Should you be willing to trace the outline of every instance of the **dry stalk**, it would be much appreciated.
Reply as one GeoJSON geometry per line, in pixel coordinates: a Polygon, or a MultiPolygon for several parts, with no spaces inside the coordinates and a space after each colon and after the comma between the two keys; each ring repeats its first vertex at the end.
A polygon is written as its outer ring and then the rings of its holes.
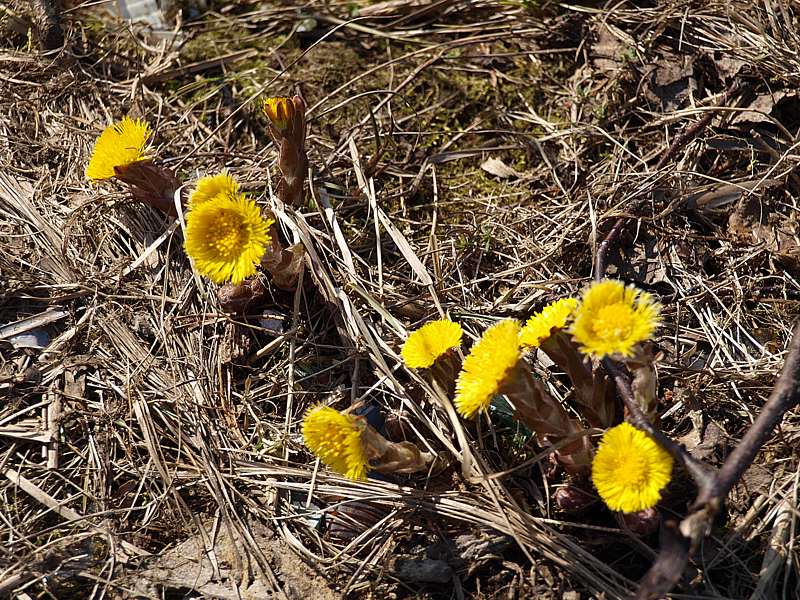
{"type": "Polygon", "coordinates": [[[170,169],[154,163],[150,160],[142,160],[123,166],[115,167],[116,178],[129,185],[133,199],[156,208],[169,217],[176,218],[176,212],[174,196],[181,183],[170,169]]]}
{"type": "Polygon", "coordinates": [[[555,444],[568,438],[577,438],[557,450],[555,454],[560,463],[572,474],[586,474],[590,468],[592,455],[591,445],[588,436],[581,435],[583,428],[578,420],[570,418],[561,405],[548,394],[540,380],[534,377],[526,363],[521,359],[508,376],[499,391],[508,397],[515,409],[514,416],[536,434],[540,445],[555,444]]]}

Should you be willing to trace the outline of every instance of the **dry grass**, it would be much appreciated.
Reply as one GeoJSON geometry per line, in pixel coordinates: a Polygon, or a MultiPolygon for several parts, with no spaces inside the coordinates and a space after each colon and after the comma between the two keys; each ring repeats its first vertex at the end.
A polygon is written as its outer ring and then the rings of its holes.
{"type": "MultiPolygon", "coordinates": [[[[501,421],[464,424],[440,395],[397,358],[406,331],[447,312],[474,338],[497,317],[523,318],[549,300],[578,290],[590,279],[595,247],[618,215],[635,213],[610,261],[612,273],[660,295],[667,312],[660,340],[663,429],[716,461],[741,437],[772,385],[800,300],[796,168],[800,115],[797,10],[777,0],[588,7],[449,0],[371,4],[351,23],[348,3],[309,4],[240,2],[183,24],[180,40],[170,45],[82,6],[63,16],[67,49],[42,54],[3,20],[0,56],[0,325],[37,316],[26,328],[47,337],[40,349],[24,349],[1,340],[0,404],[0,594],[94,597],[189,592],[174,563],[152,589],[138,587],[160,553],[198,534],[223,591],[291,597],[323,597],[324,582],[350,597],[560,597],[569,590],[619,599],[631,591],[654,555],[658,540],[633,537],[598,507],[583,515],[561,515],[548,498],[563,476],[552,473],[544,453],[501,421]],[[146,117],[157,132],[158,155],[186,181],[226,165],[275,211],[286,240],[303,242],[310,253],[304,286],[295,294],[275,291],[266,308],[271,320],[235,318],[220,312],[212,285],[191,273],[179,228],[110,185],[88,186],[82,174],[94,137],[104,124],[127,113],[146,117]],[[341,407],[362,401],[400,419],[410,439],[439,454],[452,466],[426,475],[349,483],[318,468],[298,437],[298,422],[307,407],[322,401],[341,407]],[[274,154],[253,97],[301,91],[310,105],[310,204],[298,212],[278,206],[270,195],[274,154]],[[400,580],[391,564],[399,556],[422,558],[437,543],[457,567],[451,586],[400,580]],[[657,172],[652,168],[676,136],[712,108],[735,78],[740,89],[704,132],[657,172]],[[337,537],[316,526],[322,509],[329,527],[351,509],[362,524],[337,537]],[[358,515],[363,502],[380,509],[371,521],[358,515]],[[487,157],[502,160],[506,171],[486,166],[487,157]],[[471,554],[453,542],[469,534],[471,554]],[[306,563],[288,565],[286,547],[306,563]],[[214,540],[221,530],[228,541],[223,552],[214,540]]],[[[798,416],[795,410],[768,444],[684,582],[683,598],[796,597],[797,591],[798,416]]],[[[678,481],[665,505],[679,513],[694,496],[689,484],[678,481]]],[[[570,399],[559,375],[541,370],[562,400],[570,399]]]]}

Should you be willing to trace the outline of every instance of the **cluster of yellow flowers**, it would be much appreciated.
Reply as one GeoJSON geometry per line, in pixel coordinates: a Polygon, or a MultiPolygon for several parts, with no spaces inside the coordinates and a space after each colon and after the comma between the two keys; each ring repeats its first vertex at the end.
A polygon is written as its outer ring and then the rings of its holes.
{"type": "MultiPolygon", "coordinates": [[[[514,319],[503,320],[488,328],[467,355],[455,382],[454,404],[459,414],[468,419],[487,409],[496,394],[509,394],[510,381],[520,376],[525,351],[537,348],[558,354],[566,344],[590,359],[633,357],[642,343],[652,337],[659,323],[660,306],[651,295],[615,280],[605,280],[592,285],[578,298],[565,298],[552,303],[531,317],[524,326],[514,319]]],[[[241,191],[237,182],[226,170],[198,179],[186,205],[185,249],[197,272],[218,283],[229,281],[237,284],[254,275],[271,241],[270,230],[275,221],[241,191]]],[[[591,464],[592,481],[601,497],[612,510],[634,513],[656,505],[671,476],[672,457],[646,434],[626,422],[608,429],[600,442],[591,464]]],[[[301,428],[306,445],[325,465],[353,480],[363,479],[373,467],[369,459],[388,455],[393,465],[404,464],[407,473],[424,465],[420,452],[407,443],[389,443],[360,418],[322,405],[307,411],[301,428]]],[[[153,133],[147,123],[127,117],[105,129],[97,140],[85,174],[92,182],[123,176],[132,164],[152,164],[145,151],[153,133]]],[[[460,324],[445,319],[428,323],[410,335],[400,351],[404,362],[411,369],[435,369],[447,360],[458,366],[463,335],[460,324]]],[[[261,108],[271,121],[271,134],[280,145],[282,170],[291,173],[304,169],[303,146],[305,133],[304,106],[299,99],[269,98],[261,108]]],[[[573,423],[567,416],[560,422],[573,423]]]]}
{"type": "MultiPolygon", "coordinates": [[[[659,323],[660,306],[651,295],[615,280],[605,280],[592,285],[578,298],[565,298],[552,303],[531,317],[523,327],[514,319],[503,320],[488,328],[466,357],[456,383],[455,407],[467,419],[488,408],[493,398],[502,391],[512,373],[523,358],[524,350],[541,347],[553,336],[562,331],[569,334],[584,356],[599,359],[607,356],[621,358],[633,356],[638,345],[652,337],[659,323]]],[[[608,430],[601,441],[592,463],[592,480],[601,497],[611,509],[626,512],[637,512],[655,505],[671,476],[672,457],[642,431],[624,423],[608,430]]],[[[460,343],[460,326],[445,320],[430,323],[410,335],[401,352],[406,365],[412,368],[427,367],[460,343]],[[441,335],[443,331],[457,331],[459,337],[441,335]]]]}
{"type": "MultiPolygon", "coordinates": [[[[239,184],[224,170],[217,174],[200,178],[189,198],[187,206],[184,248],[198,273],[217,283],[231,282],[237,284],[256,274],[257,267],[271,242],[270,229],[275,220],[264,215],[256,203],[239,191],[239,184]]],[[[153,134],[149,125],[143,120],[126,117],[108,126],[96,140],[85,174],[88,179],[95,182],[121,176],[124,168],[138,163],[151,162],[146,155],[146,148],[153,134]]],[[[298,111],[292,98],[278,97],[265,99],[262,109],[268,117],[277,119],[276,126],[285,127],[298,111]]]]}
{"type": "MultiPolygon", "coordinates": [[[[615,280],[605,280],[590,286],[579,301],[574,298],[561,299],[549,305],[531,317],[523,327],[515,320],[510,319],[499,322],[488,329],[474,346],[465,360],[462,372],[457,382],[456,407],[464,417],[469,418],[488,407],[492,397],[496,395],[507,375],[521,358],[523,349],[537,348],[558,331],[566,329],[586,355],[595,358],[602,358],[609,355],[632,356],[635,345],[650,338],[658,325],[660,307],[650,295],[615,280]]],[[[423,328],[409,336],[408,343],[421,344],[415,337],[427,337],[423,328]]],[[[432,345],[437,339],[428,339],[427,344],[432,345]]]]}
{"type": "MultiPolygon", "coordinates": [[[[503,320],[488,328],[466,356],[456,382],[454,403],[458,412],[466,419],[488,409],[492,399],[502,391],[523,359],[524,351],[547,345],[547,341],[561,332],[567,333],[585,356],[597,359],[608,356],[620,358],[633,356],[638,345],[652,337],[659,323],[660,306],[651,295],[614,280],[605,280],[592,285],[578,298],[565,298],[552,303],[531,317],[524,326],[514,319],[503,320]]],[[[600,442],[591,465],[592,480],[600,496],[611,509],[628,513],[653,507],[660,499],[662,490],[670,480],[673,463],[671,456],[645,433],[625,422],[607,430],[600,442]]],[[[358,418],[327,407],[317,407],[308,411],[303,421],[303,434],[306,445],[331,469],[352,479],[364,479],[370,468],[358,418]]],[[[445,319],[430,322],[411,334],[402,347],[401,355],[408,368],[429,369],[461,348],[463,331],[458,323],[445,319]]]]}

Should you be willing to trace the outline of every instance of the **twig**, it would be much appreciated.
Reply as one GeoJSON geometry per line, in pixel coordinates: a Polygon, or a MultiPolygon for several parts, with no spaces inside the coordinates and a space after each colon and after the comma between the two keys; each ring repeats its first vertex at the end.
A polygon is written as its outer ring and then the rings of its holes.
{"type": "Polygon", "coordinates": [[[751,464],[757,453],[769,438],[772,431],[782,419],[785,413],[800,403],[800,321],[795,328],[781,375],[775,385],[769,398],[753,424],[736,447],[724,462],[712,486],[698,497],[696,505],[709,502],[716,498],[724,498],[751,464]]]}
{"type": "Polygon", "coordinates": [[[604,359],[604,366],[612,376],[623,399],[632,417],[632,423],[652,436],[679,461],[683,463],[698,484],[699,493],[688,514],[679,524],[667,523],[662,533],[662,550],[641,583],[635,598],[644,600],[658,597],[669,592],[679,580],[691,554],[709,531],[714,518],[722,505],[727,495],[753,461],[756,455],[787,411],[800,404],[800,321],[795,327],[782,371],[769,398],[756,419],[739,444],[727,458],[718,472],[713,473],[708,466],[690,456],[684,447],[676,443],[650,424],[634,401],[629,381],[619,368],[608,359],[604,359]]]}
{"type": "Polygon", "coordinates": [[[605,264],[610,245],[614,242],[626,221],[626,217],[620,217],[598,247],[595,266],[595,280],[600,281],[604,276],[606,264],[605,264]]]}

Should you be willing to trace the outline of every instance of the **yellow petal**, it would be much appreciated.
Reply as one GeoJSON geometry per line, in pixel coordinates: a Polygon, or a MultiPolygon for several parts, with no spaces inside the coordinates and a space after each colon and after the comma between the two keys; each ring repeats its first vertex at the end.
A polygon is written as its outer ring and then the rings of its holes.
{"type": "Polygon", "coordinates": [[[437,359],[451,349],[460,345],[462,336],[461,326],[457,323],[445,319],[430,322],[410,334],[403,346],[401,352],[402,357],[406,365],[411,368],[426,368],[432,366],[437,359]]]}
{"type": "Polygon", "coordinates": [[[94,181],[111,178],[115,176],[114,168],[127,165],[143,159],[145,147],[152,134],[148,124],[138,119],[134,120],[126,116],[120,122],[112,124],[103,131],[96,142],[85,173],[87,178],[94,181]]]}
{"type": "Polygon", "coordinates": [[[258,206],[243,195],[231,196],[217,196],[192,208],[186,215],[185,251],[193,259],[195,270],[218,284],[229,280],[236,285],[257,272],[256,268],[264,254],[271,238],[268,232],[273,220],[264,218],[258,206]]]}
{"type": "Polygon", "coordinates": [[[454,403],[459,413],[466,418],[470,418],[480,411],[486,409],[509,373],[521,358],[519,342],[520,323],[515,320],[505,320],[497,323],[486,330],[480,340],[475,344],[466,358],[456,383],[456,395],[454,403]]]}

